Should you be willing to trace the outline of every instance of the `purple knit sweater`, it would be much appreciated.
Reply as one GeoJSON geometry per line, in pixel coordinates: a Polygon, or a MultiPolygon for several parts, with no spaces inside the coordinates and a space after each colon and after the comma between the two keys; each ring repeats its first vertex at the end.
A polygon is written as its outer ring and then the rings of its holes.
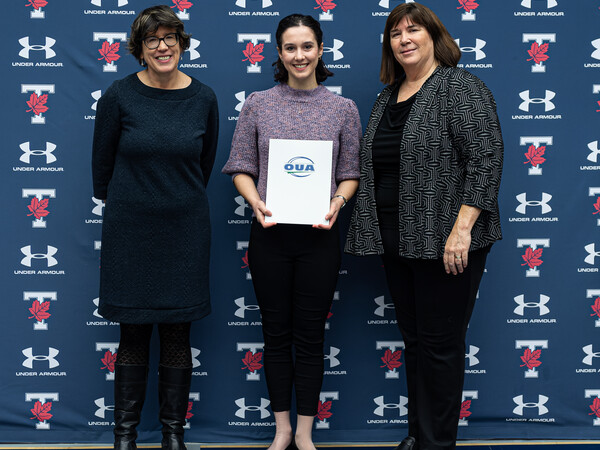
{"type": "Polygon", "coordinates": [[[358,154],[361,131],[360,119],[356,105],[353,101],[334,94],[322,85],[312,90],[302,90],[294,89],[285,84],[280,84],[270,89],[252,93],[246,100],[239,117],[232,141],[230,156],[222,171],[233,176],[240,173],[245,173],[258,180],[257,189],[261,199],[266,200],[269,139],[326,140],[333,141],[333,154],[331,194],[335,193],[338,183],[344,180],[360,178],[358,154]]]}

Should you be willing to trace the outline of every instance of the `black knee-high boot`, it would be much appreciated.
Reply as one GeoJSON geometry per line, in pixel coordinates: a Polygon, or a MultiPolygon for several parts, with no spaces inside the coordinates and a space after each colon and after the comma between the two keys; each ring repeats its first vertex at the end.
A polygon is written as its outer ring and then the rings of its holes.
{"type": "Polygon", "coordinates": [[[115,398],[114,413],[115,426],[114,431],[115,439],[114,450],[129,450],[137,448],[135,442],[137,435],[136,428],[140,421],[141,413],[145,398],[148,372],[148,367],[144,365],[115,365],[115,375],[114,394],[115,398]]]}
{"type": "Polygon", "coordinates": [[[161,447],[171,450],[181,450],[186,449],[183,438],[184,432],[185,419],[188,409],[192,368],[178,368],[159,365],[159,420],[163,424],[162,431],[163,436],[162,440],[161,447]]]}

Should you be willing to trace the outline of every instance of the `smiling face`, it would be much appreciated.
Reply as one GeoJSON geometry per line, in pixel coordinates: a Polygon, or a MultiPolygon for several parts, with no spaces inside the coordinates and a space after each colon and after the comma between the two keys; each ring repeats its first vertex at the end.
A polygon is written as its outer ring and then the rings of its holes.
{"type": "Polygon", "coordinates": [[[298,89],[311,89],[316,88],[318,84],[316,80],[316,68],[323,51],[323,43],[319,46],[317,43],[316,37],[312,29],[306,26],[301,25],[288,28],[282,35],[281,40],[281,47],[278,47],[278,53],[280,59],[288,73],[288,85],[293,88],[298,89]]]}
{"type": "Polygon", "coordinates": [[[172,73],[177,70],[178,64],[181,56],[182,50],[179,42],[170,47],[165,44],[164,37],[170,34],[177,34],[174,28],[159,26],[155,33],[150,33],[144,38],[152,37],[163,38],[156,49],[148,49],[146,44],[142,44],[142,56],[147,66],[148,71],[158,76],[162,76],[172,73]]]}
{"type": "Polygon", "coordinates": [[[406,72],[425,70],[435,64],[434,43],[428,31],[424,26],[414,23],[405,15],[390,31],[390,44],[394,57],[406,72]]]}

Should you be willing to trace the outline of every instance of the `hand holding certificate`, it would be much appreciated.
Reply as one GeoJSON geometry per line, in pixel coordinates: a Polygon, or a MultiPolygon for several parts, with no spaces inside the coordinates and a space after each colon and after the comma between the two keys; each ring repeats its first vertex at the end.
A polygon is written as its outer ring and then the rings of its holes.
{"type": "Polygon", "coordinates": [[[315,224],[328,224],[328,221],[324,219],[330,208],[332,157],[333,141],[302,140],[270,139],[266,199],[266,206],[273,214],[264,218],[267,222],[314,225],[315,224]]]}

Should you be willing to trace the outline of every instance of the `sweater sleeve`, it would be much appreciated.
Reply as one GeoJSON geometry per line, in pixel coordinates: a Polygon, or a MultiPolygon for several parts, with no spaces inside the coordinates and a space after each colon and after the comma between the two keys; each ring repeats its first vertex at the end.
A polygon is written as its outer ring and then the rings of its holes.
{"type": "Polygon", "coordinates": [[[94,197],[103,200],[107,199],[107,191],[109,183],[112,177],[117,149],[121,133],[121,129],[118,100],[118,88],[114,82],[99,100],[97,107],[93,139],[92,158],[92,166],[93,188],[94,197]]]}
{"type": "Polygon", "coordinates": [[[503,161],[503,143],[501,130],[496,110],[496,104],[491,93],[482,81],[472,75],[468,77],[458,77],[450,82],[450,124],[453,144],[456,148],[466,169],[462,204],[473,206],[489,211],[496,211],[503,161]]]}
{"type": "Polygon", "coordinates": [[[248,96],[240,113],[232,140],[230,155],[228,160],[222,170],[223,173],[233,175],[241,173],[246,173],[257,179],[259,175],[258,134],[255,108],[253,107],[255,96],[255,92],[248,96]]]}
{"type": "Polygon", "coordinates": [[[210,107],[206,129],[203,141],[203,147],[201,159],[201,168],[204,180],[205,186],[207,186],[216,156],[219,127],[218,102],[215,94],[210,89],[210,107]]]}
{"type": "Polygon", "coordinates": [[[340,134],[340,148],[338,158],[338,163],[336,169],[336,183],[350,179],[360,179],[359,158],[359,153],[360,141],[362,132],[359,113],[355,103],[351,100],[348,100],[345,106],[345,115],[340,134]]]}

